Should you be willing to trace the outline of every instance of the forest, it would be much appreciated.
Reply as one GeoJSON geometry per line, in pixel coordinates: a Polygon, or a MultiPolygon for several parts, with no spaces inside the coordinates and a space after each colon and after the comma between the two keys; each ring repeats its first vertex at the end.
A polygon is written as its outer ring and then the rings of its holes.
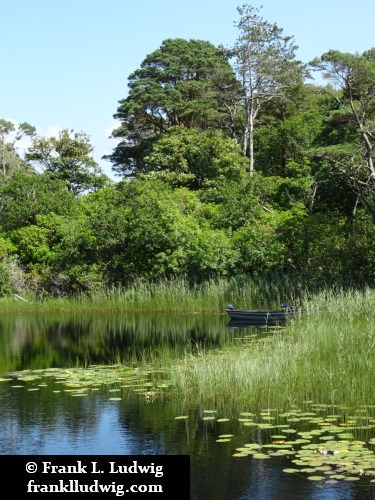
{"type": "Polygon", "coordinates": [[[54,137],[39,137],[33,125],[0,119],[0,296],[29,293],[39,297],[88,296],[97,289],[128,286],[140,280],[150,282],[184,277],[191,283],[236,276],[298,276],[308,287],[335,286],[362,288],[375,285],[375,174],[373,145],[375,129],[375,48],[353,54],[331,49],[307,63],[297,60],[294,36],[285,35],[282,28],[263,19],[260,10],[247,5],[239,8],[238,37],[233,47],[227,48],[203,40],[167,39],[143,60],[139,68],[128,76],[128,88],[113,115],[120,125],[112,132],[116,145],[106,159],[119,180],[115,182],[107,177],[94,159],[89,135],[66,128],[54,137]],[[21,155],[19,145],[27,137],[31,144],[21,155]],[[313,83],[315,75],[321,75],[322,84],[313,83]]]}

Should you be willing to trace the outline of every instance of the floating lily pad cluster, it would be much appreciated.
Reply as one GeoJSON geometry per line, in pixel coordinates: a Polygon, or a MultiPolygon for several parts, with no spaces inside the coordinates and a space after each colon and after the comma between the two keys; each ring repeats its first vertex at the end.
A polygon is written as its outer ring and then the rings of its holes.
{"type": "Polygon", "coordinates": [[[107,391],[110,395],[109,400],[117,401],[122,399],[121,395],[124,390],[140,393],[147,401],[164,395],[165,390],[170,386],[165,377],[165,372],[151,369],[135,369],[120,365],[94,365],[85,369],[81,368],[32,370],[8,373],[5,377],[0,378],[0,382],[10,382],[13,389],[26,389],[30,391],[35,391],[52,384],[56,386],[55,393],[64,392],[76,397],[83,397],[100,390],[107,391]],[[49,380],[49,384],[42,381],[49,380]]]}
{"type": "MultiPolygon", "coordinates": [[[[310,481],[358,481],[361,476],[369,476],[370,482],[375,482],[375,429],[374,406],[364,406],[357,409],[352,415],[346,406],[332,406],[308,402],[308,409],[301,409],[294,407],[289,411],[281,413],[274,409],[268,409],[257,414],[250,412],[242,412],[235,420],[240,423],[242,430],[249,428],[252,441],[237,447],[232,455],[234,457],[251,457],[262,460],[281,456],[289,458],[293,466],[284,469],[285,473],[305,473],[310,481]]],[[[202,419],[218,422],[228,421],[228,418],[215,418],[215,410],[204,410],[202,419]]],[[[216,440],[219,444],[233,442],[235,436],[231,434],[219,434],[216,440]]],[[[189,418],[186,416],[178,418],[189,418]]]]}
{"type": "MultiPolygon", "coordinates": [[[[312,481],[358,481],[361,476],[369,477],[371,482],[375,482],[375,406],[365,405],[354,410],[344,406],[317,404],[310,401],[304,401],[301,408],[294,406],[288,411],[283,412],[270,408],[258,413],[241,412],[236,419],[224,417],[218,418],[217,411],[212,409],[203,410],[202,419],[205,424],[216,423],[220,426],[235,420],[243,430],[249,429],[250,441],[234,449],[233,457],[252,457],[259,460],[282,456],[289,458],[293,466],[284,469],[285,473],[307,474],[307,478],[312,481]]],[[[9,373],[0,379],[0,382],[10,383],[15,390],[37,391],[52,385],[54,392],[58,393],[63,392],[75,397],[83,397],[97,391],[105,391],[111,401],[120,401],[124,391],[128,390],[140,394],[147,400],[163,396],[170,386],[165,372],[151,368],[135,369],[120,365],[95,365],[87,368],[28,370],[9,373]]],[[[217,443],[232,443],[236,436],[231,433],[220,433],[217,437],[217,443]]],[[[187,420],[189,415],[179,415],[175,420],[187,420]]]]}

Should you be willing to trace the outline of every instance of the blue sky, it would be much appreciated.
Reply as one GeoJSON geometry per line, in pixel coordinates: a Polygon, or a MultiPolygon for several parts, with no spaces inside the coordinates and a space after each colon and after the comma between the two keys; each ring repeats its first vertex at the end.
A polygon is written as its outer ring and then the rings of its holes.
{"type": "Polygon", "coordinates": [[[237,7],[246,4],[261,8],[261,16],[270,23],[277,23],[286,35],[293,36],[298,47],[297,57],[305,63],[331,49],[347,52],[362,52],[375,46],[374,26],[375,0],[362,0],[358,4],[344,0],[268,0],[248,2],[231,0],[0,0],[2,20],[0,34],[2,76],[0,98],[0,118],[29,123],[37,127],[38,133],[43,136],[55,135],[59,129],[66,128],[89,134],[94,148],[94,158],[108,175],[118,181],[111,171],[111,164],[100,159],[103,155],[111,153],[116,144],[115,140],[108,138],[112,128],[119,124],[113,118],[119,100],[127,96],[127,79],[130,73],[139,67],[145,56],[158,48],[166,38],[178,38],[208,40],[215,45],[232,46],[239,34],[233,23],[238,20],[237,7]]]}

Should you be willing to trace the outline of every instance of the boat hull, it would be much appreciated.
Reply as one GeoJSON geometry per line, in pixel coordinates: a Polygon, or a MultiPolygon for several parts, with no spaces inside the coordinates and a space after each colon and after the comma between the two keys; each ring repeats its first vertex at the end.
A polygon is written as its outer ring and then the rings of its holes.
{"type": "Polygon", "coordinates": [[[293,311],[273,310],[266,311],[256,310],[232,309],[226,309],[227,313],[232,320],[245,320],[251,322],[257,322],[264,323],[284,321],[293,316],[294,315],[293,311]]]}

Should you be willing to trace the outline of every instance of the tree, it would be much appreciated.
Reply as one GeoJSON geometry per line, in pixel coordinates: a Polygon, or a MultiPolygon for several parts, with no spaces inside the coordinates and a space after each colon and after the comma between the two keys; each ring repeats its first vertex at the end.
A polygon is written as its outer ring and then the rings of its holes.
{"type": "Polygon", "coordinates": [[[52,213],[37,216],[34,224],[19,228],[11,233],[11,239],[16,249],[15,250],[29,281],[33,283],[39,293],[47,293],[51,295],[70,295],[76,293],[88,293],[104,283],[100,268],[101,263],[96,263],[95,242],[95,235],[90,232],[85,214],[73,211],[70,215],[63,216],[52,213]]]}
{"type": "Polygon", "coordinates": [[[267,175],[287,176],[287,166],[291,161],[303,164],[309,150],[320,135],[322,128],[325,101],[327,97],[322,95],[320,88],[310,85],[303,85],[300,87],[286,90],[282,100],[274,99],[263,105],[257,117],[258,124],[254,132],[254,161],[257,171],[267,175]]]}
{"type": "Polygon", "coordinates": [[[88,135],[84,133],[77,133],[72,130],[65,129],[59,132],[58,137],[43,138],[41,137],[35,137],[25,156],[26,159],[42,168],[44,172],[52,174],[55,179],[59,179],[65,181],[69,191],[76,195],[81,193],[99,189],[109,183],[109,179],[102,171],[91,155],[93,151],[88,135]]]}
{"type": "Polygon", "coordinates": [[[57,214],[66,215],[70,210],[73,204],[74,200],[73,194],[67,190],[63,181],[53,178],[47,173],[42,174],[32,173],[20,170],[16,172],[4,183],[0,186],[0,225],[4,230],[11,231],[21,227],[31,225],[36,223],[36,217],[41,214],[48,214],[52,212],[57,214]]]}
{"type": "Polygon", "coordinates": [[[120,105],[114,117],[121,121],[121,125],[113,132],[112,137],[122,139],[112,154],[105,157],[113,163],[113,170],[121,175],[133,176],[143,172],[145,156],[149,154],[153,141],[173,125],[183,128],[195,128],[201,130],[212,128],[231,129],[233,120],[223,102],[223,88],[239,88],[232,68],[223,52],[207,41],[176,39],[166,39],[159,49],[148,55],[137,70],[128,77],[129,96],[119,101],[120,105]]]}
{"type": "Polygon", "coordinates": [[[31,137],[35,136],[36,128],[25,122],[16,125],[12,121],[0,119],[0,148],[1,168],[1,172],[4,181],[16,168],[22,164],[22,161],[17,154],[16,143],[26,136],[31,137]]]}
{"type": "Polygon", "coordinates": [[[172,127],[157,140],[152,148],[151,155],[145,159],[152,176],[168,182],[175,186],[184,186],[194,190],[216,186],[226,180],[241,181],[246,173],[246,167],[244,159],[238,146],[234,141],[219,130],[211,130],[199,131],[195,129],[183,129],[179,127],[172,127]]]}
{"type": "MultiPolygon", "coordinates": [[[[205,216],[205,208],[199,198],[199,193],[183,188],[173,188],[168,184],[155,179],[149,180],[139,178],[126,181],[122,181],[111,187],[81,198],[78,202],[88,221],[84,231],[94,236],[94,241],[90,245],[90,254],[94,256],[94,260],[102,270],[108,284],[120,284],[127,285],[138,279],[147,279],[151,280],[181,276],[187,276],[193,281],[215,275],[223,275],[234,270],[237,251],[231,244],[230,233],[224,229],[213,229],[205,216]]],[[[67,245],[69,249],[78,247],[65,242],[62,248],[65,254],[67,245]]],[[[90,257],[86,257],[83,262],[88,262],[90,257]]],[[[69,258],[70,263],[75,256],[69,258]]]]}
{"type": "Polygon", "coordinates": [[[311,66],[323,72],[323,77],[332,83],[334,87],[327,86],[324,91],[329,92],[338,105],[341,113],[336,113],[336,117],[340,119],[340,123],[347,122],[346,133],[350,130],[349,124],[353,129],[352,137],[338,145],[321,151],[324,156],[330,160],[335,169],[345,176],[352,184],[360,201],[369,209],[375,224],[375,179],[374,156],[375,108],[375,48],[360,54],[343,53],[336,50],[332,50],[322,55],[320,59],[315,59],[311,62],[311,66]]]}
{"type": "Polygon", "coordinates": [[[305,73],[305,68],[300,62],[295,60],[295,52],[297,48],[292,37],[283,35],[283,30],[275,24],[270,24],[259,15],[260,10],[248,5],[237,8],[241,19],[236,23],[236,27],[241,31],[231,54],[235,57],[235,67],[242,84],[242,102],[244,106],[246,117],[243,136],[243,155],[249,155],[249,172],[251,177],[254,170],[254,127],[257,116],[262,106],[273,99],[282,98],[286,90],[301,84],[305,73]]]}

